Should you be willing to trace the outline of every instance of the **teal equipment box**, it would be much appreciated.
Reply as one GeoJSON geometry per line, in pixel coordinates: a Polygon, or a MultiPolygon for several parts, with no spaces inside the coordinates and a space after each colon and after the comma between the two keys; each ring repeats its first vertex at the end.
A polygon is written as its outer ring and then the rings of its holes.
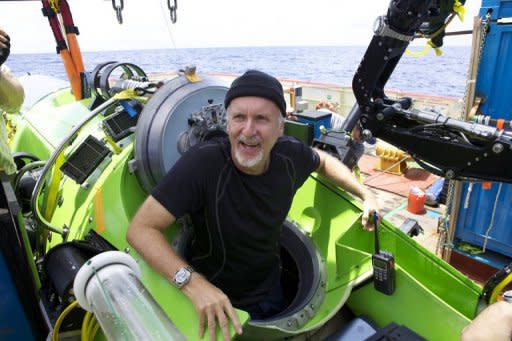
{"type": "Polygon", "coordinates": [[[304,123],[309,124],[313,126],[313,138],[315,139],[319,137],[321,133],[320,128],[322,126],[327,129],[330,129],[331,125],[331,118],[332,114],[327,112],[319,111],[310,111],[308,112],[304,112],[295,114],[297,117],[298,121],[304,123]]]}

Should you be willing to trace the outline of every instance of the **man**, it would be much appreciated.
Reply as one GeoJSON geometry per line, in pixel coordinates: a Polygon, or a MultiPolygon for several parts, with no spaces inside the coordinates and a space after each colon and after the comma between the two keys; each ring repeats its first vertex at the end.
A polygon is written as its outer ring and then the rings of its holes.
{"type": "Polygon", "coordinates": [[[253,319],[265,318],[285,308],[280,282],[279,235],[295,193],[314,170],[364,200],[363,224],[371,230],[369,214],[376,211],[377,205],[373,195],[355,180],[350,172],[341,162],[325,153],[314,150],[293,138],[282,136],[286,109],[282,86],[275,78],[260,71],[249,70],[233,82],[225,98],[228,138],[220,141],[210,141],[193,147],[182,156],[142,205],[128,228],[127,239],[143,258],[172,283],[176,284],[192,302],[199,315],[199,336],[203,336],[205,323],[207,323],[211,341],[215,339],[216,323],[220,326],[225,340],[230,339],[228,326],[230,319],[239,335],[242,330],[233,306],[248,311],[253,319]],[[194,225],[194,233],[187,260],[180,258],[172,249],[161,232],[184,214],[189,214],[194,225]]]}
{"type": "Polygon", "coordinates": [[[18,81],[11,75],[8,69],[4,64],[10,53],[10,39],[6,32],[0,28],[0,171],[9,174],[15,173],[16,169],[8,144],[6,126],[4,118],[4,112],[11,113],[16,113],[22,105],[24,98],[24,92],[22,87],[18,81]]]}

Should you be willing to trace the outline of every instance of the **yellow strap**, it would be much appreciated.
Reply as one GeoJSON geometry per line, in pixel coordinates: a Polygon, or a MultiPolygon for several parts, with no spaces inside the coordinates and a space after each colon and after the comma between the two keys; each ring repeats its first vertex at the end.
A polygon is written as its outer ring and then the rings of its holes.
{"type": "Polygon", "coordinates": [[[115,154],[119,154],[122,150],[119,146],[110,136],[106,135],[104,138],[104,139],[112,148],[113,149],[115,154]]]}
{"type": "Polygon", "coordinates": [[[57,196],[59,188],[60,181],[62,173],[60,169],[64,161],[64,154],[61,152],[57,158],[55,164],[53,174],[51,179],[45,208],[44,217],[46,220],[50,220],[55,208],[57,201],[57,196]]]}
{"type": "Polygon", "coordinates": [[[363,184],[363,180],[360,169],[358,165],[355,165],[353,169],[353,173],[356,178],[357,179],[359,183],[363,184]]]}
{"type": "Polygon", "coordinates": [[[432,42],[432,40],[428,40],[427,43],[427,45],[431,46],[434,50],[435,53],[437,57],[439,57],[443,54],[442,53],[441,49],[432,42]]]}
{"type": "Polygon", "coordinates": [[[433,48],[436,55],[438,57],[442,55],[442,50],[438,47],[430,40],[428,40],[425,46],[422,50],[418,51],[412,51],[408,49],[406,49],[405,53],[407,56],[414,57],[422,57],[428,54],[429,51],[433,48]]]}
{"type": "Polygon", "coordinates": [[[428,54],[428,53],[431,48],[432,47],[428,44],[426,44],[424,48],[422,50],[418,51],[412,51],[408,49],[406,49],[405,53],[407,56],[414,57],[419,58],[417,57],[422,57],[428,54]]]}
{"type": "Polygon", "coordinates": [[[512,282],[512,273],[510,273],[497,285],[495,287],[492,291],[492,293],[489,300],[489,304],[495,303],[497,300],[499,294],[508,284],[512,282]]]}
{"type": "Polygon", "coordinates": [[[201,80],[199,76],[195,73],[191,73],[193,74],[185,74],[185,76],[191,83],[195,83],[200,81],[201,80]]]}
{"type": "Polygon", "coordinates": [[[136,89],[126,89],[114,95],[113,98],[120,100],[126,99],[130,99],[138,96],[135,90],[136,89]]]}
{"type": "Polygon", "coordinates": [[[464,5],[458,0],[455,0],[454,2],[453,11],[458,17],[462,23],[464,21],[465,9],[464,5]]]}
{"type": "Polygon", "coordinates": [[[49,4],[52,9],[55,13],[60,13],[60,0],[49,0],[49,4]]]}
{"type": "Polygon", "coordinates": [[[96,192],[94,198],[94,207],[96,226],[96,231],[100,234],[102,234],[105,230],[105,223],[103,207],[102,192],[102,187],[99,187],[96,192]]]}

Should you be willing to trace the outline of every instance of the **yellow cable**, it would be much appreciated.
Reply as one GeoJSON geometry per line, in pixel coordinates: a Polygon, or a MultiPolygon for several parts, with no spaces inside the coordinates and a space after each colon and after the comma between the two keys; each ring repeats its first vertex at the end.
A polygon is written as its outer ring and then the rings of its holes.
{"type": "Polygon", "coordinates": [[[73,301],[69,306],[64,309],[64,310],[59,316],[54,326],[52,334],[52,341],[58,341],[58,332],[62,323],[65,318],[69,313],[72,310],[78,305],[78,301],[73,301]]]}
{"type": "Polygon", "coordinates": [[[489,304],[495,303],[497,300],[499,294],[511,281],[512,283],[512,273],[510,273],[497,285],[495,287],[492,291],[489,301],[489,304]]]}
{"type": "Polygon", "coordinates": [[[99,324],[97,320],[94,315],[93,315],[89,324],[87,333],[88,335],[87,341],[93,340],[97,331],[99,327],[99,324]]]}
{"type": "Polygon", "coordinates": [[[437,30],[431,34],[421,36],[424,38],[428,38],[426,45],[423,50],[414,52],[406,48],[405,55],[413,57],[422,57],[426,55],[432,47],[434,49],[435,53],[438,57],[442,55],[442,50],[431,41],[438,35],[445,30],[445,29],[451,22],[456,14],[462,22],[464,18],[464,12],[465,10],[462,4],[460,4],[459,0],[455,0],[454,8],[453,9],[455,13],[451,15],[441,27],[437,30]]]}
{"type": "Polygon", "coordinates": [[[81,341],[87,341],[89,336],[87,333],[90,321],[93,315],[91,312],[87,312],[82,323],[81,332],[81,341]]]}

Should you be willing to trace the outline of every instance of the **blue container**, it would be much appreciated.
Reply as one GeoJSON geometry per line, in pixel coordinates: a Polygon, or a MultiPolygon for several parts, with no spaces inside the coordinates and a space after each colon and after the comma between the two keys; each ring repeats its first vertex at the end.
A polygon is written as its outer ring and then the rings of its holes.
{"type": "MultiPolygon", "coordinates": [[[[486,250],[494,251],[512,258],[512,213],[510,209],[512,201],[512,184],[503,184],[493,183],[491,189],[483,189],[480,183],[471,184],[464,182],[460,202],[460,207],[456,223],[455,237],[461,241],[476,245],[481,247],[486,246],[486,250]]],[[[480,16],[484,16],[489,8],[493,9],[490,30],[487,36],[482,54],[476,86],[476,95],[485,99],[479,109],[482,114],[490,116],[495,119],[512,120],[512,62],[512,25],[497,24],[496,20],[506,17],[512,17],[512,0],[483,0],[480,16]]]]}
{"type": "Polygon", "coordinates": [[[313,138],[315,139],[319,137],[321,133],[320,127],[322,126],[328,129],[331,127],[331,120],[332,114],[327,112],[319,111],[310,111],[296,114],[298,121],[304,123],[309,124],[313,126],[313,138]]]}
{"type": "MultiPolygon", "coordinates": [[[[31,331],[30,325],[23,310],[23,306],[22,305],[7,266],[1,251],[0,253],[0,302],[2,302],[0,305],[0,340],[34,340],[34,337],[31,331]]],[[[40,308],[36,306],[32,308],[36,310],[40,308]]]]}

